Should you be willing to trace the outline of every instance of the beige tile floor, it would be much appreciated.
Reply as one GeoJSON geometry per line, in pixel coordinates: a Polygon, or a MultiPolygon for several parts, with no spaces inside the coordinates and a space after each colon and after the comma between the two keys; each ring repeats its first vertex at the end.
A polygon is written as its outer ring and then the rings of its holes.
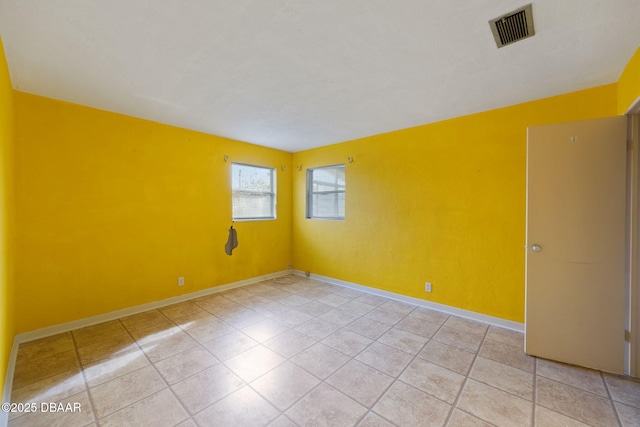
{"type": "Polygon", "coordinates": [[[298,277],[288,277],[219,293],[20,345],[12,393],[12,402],[54,402],[80,404],[81,412],[41,412],[10,415],[10,426],[248,426],[558,426],[640,426],[640,383],[623,378],[524,356],[522,334],[349,289],[298,277]]]}

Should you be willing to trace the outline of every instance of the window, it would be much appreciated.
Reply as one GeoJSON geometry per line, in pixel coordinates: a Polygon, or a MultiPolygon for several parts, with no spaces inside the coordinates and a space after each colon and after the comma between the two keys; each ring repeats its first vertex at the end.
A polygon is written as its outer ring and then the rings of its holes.
{"type": "Polygon", "coordinates": [[[275,219],[276,213],[276,196],[275,169],[236,163],[232,163],[232,204],[233,220],[275,219]]]}
{"type": "Polygon", "coordinates": [[[336,166],[308,169],[307,174],[307,218],[324,219],[344,219],[345,215],[345,165],[336,165],[336,166]]]}

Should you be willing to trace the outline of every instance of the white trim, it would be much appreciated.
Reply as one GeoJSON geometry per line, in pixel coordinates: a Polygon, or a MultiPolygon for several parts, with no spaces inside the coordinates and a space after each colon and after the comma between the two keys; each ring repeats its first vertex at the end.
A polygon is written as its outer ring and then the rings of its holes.
{"type": "Polygon", "coordinates": [[[639,151],[640,139],[640,103],[640,96],[636,101],[634,109],[636,113],[628,115],[629,120],[628,135],[628,165],[627,188],[628,215],[627,222],[627,268],[625,328],[625,336],[629,330],[629,341],[625,340],[625,374],[633,377],[640,378],[640,334],[638,330],[640,326],[640,317],[638,313],[640,288],[640,255],[640,204],[637,196],[640,185],[640,155],[639,151]]]}
{"type": "Polygon", "coordinates": [[[288,270],[278,272],[269,274],[201,290],[186,294],[119,310],[78,320],[52,326],[16,335],[15,340],[18,344],[89,326],[154,309],[182,302],[196,298],[232,289],[291,274],[292,272],[288,270]]]}
{"type": "MultiPolygon", "coordinates": [[[[1,402],[10,402],[12,387],[19,344],[92,325],[151,310],[208,295],[284,276],[291,274],[291,269],[282,271],[205,289],[182,295],[119,310],[95,316],[52,326],[16,335],[13,344],[8,364],[4,389],[1,402]]],[[[6,427],[8,423],[8,413],[0,411],[0,427],[6,427]]]]}
{"type": "MultiPolygon", "coordinates": [[[[19,344],[100,323],[182,302],[203,296],[209,295],[291,274],[306,276],[305,272],[298,270],[285,270],[278,272],[256,277],[206,289],[186,294],[86,318],[36,330],[15,336],[11,354],[9,359],[3,395],[3,402],[9,402],[11,393],[18,348],[19,344]]],[[[311,278],[331,284],[360,291],[367,293],[418,306],[499,327],[520,332],[524,332],[524,324],[446,305],[398,294],[332,278],[315,274],[309,274],[311,278]]],[[[0,427],[5,427],[8,422],[8,414],[0,411],[0,427]]]]}
{"type": "Polygon", "coordinates": [[[624,115],[628,115],[639,114],[640,112],[640,96],[638,96],[629,106],[624,114],[624,115]]]}
{"type": "MultiPolygon", "coordinates": [[[[14,376],[16,359],[17,361],[18,343],[14,337],[12,348],[8,362],[7,370],[5,379],[4,388],[2,396],[2,403],[9,402],[11,397],[12,389],[12,385],[14,376]]],[[[8,425],[9,417],[9,413],[0,410],[0,426],[5,427],[8,425]]]]}
{"type": "MultiPolygon", "coordinates": [[[[221,292],[232,289],[291,274],[291,269],[269,274],[239,281],[157,301],[123,309],[107,313],[36,330],[16,335],[14,340],[10,357],[8,363],[4,389],[1,402],[10,402],[15,366],[19,344],[100,323],[174,304],[200,297],[221,292]]],[[[8,423],[8,414],[0,411],[0,427],[6,427],[8,423]]]]}
{"type": "MultiPolygon", "coordinates": [[[[390,292],[328,277],[311,273],[309,273],[308,277],[331,284],[353,289],[367,293],[384,297],[394,300],[430,309],[464,318],[499,327],[519,332],[524,332],[524,324],[459,308],[390,292]]],[[[291,270],[295,275],[307,276],[307,273],[299,270],[291,270]]]]}

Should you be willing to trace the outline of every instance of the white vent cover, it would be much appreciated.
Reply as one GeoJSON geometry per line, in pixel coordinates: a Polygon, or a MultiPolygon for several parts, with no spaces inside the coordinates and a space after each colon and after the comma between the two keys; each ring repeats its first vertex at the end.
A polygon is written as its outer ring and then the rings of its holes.
{"type": "Polygon", "coordinates": [[[532,36],[535,34],[534,27],[532,9],[532,5],[529,4],[516,10],[489,21],[492,32],[498,48],[499,48],[532,36]]]}

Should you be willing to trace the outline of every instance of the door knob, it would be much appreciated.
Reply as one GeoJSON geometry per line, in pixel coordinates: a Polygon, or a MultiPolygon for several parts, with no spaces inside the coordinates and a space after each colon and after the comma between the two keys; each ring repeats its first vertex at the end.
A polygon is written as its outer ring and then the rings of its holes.
{"type": "Polygon", "coordinates": [[[531,248],[532,250],[532,251],[536,252],[540,252],[542,251],[542,247],[540,245],[536,244],[534,244],[534,246],[533,244],[531,248]]]}

